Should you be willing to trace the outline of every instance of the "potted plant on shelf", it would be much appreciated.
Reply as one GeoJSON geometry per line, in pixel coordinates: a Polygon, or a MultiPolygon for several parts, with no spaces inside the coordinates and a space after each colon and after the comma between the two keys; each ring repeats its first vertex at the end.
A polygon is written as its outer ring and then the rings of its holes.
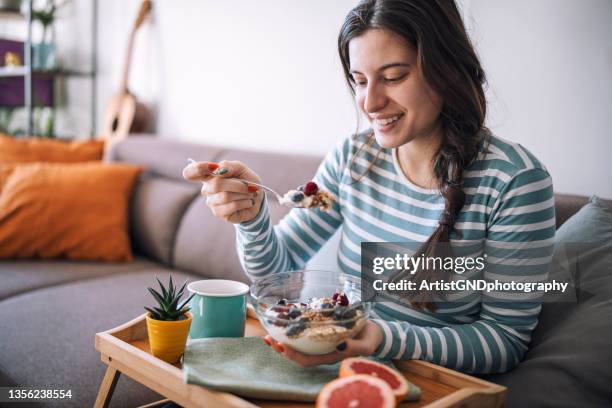
{"type": "Polygon", "coordinates": [[[153,355],[169,363],[174,364],[179,362],[181,357],[184,352],[192,318],[192,314],[189,311],[188,303],[194,295],[194,293],[185,300],[180,302],[186,286],[187,280],[177,292],[170,275],[168,287],[166,288],[158,278],[156,278],[161,290],[161,293],[149,287],[148,290],[158,303],[159,307],[144,308],[149,312],[146,317],[147,327],[151,351],[153,355]]]}

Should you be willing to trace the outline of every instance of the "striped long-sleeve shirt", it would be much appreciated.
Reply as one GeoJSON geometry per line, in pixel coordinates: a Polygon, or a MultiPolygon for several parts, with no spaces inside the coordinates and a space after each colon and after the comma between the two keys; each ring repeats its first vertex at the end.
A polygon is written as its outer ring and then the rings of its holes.
{"type": "MultiPolygon", "coordinates": [[[[301,268],[338,228],[343,227],[338,254],[338,263],[343,272],[356,276],[361,274],[361,242],[424,242],[437,227],[444,205],[444,199],[438,190],[416,186],[405,177],[399,165],[396,149],[382,149],[375,142],[367,144],[368,132],[344,139],[329,153],[318,169],[314,179],[321,186],[338,197],[330,212],[294,209],[277,225],[272,227],[266,201],[255,219],[237,226],[237,247],[243,267],[250,278],[255,280],[269,274],[301,268]],[[357,183],[353,180],[365,173],[357,183]]],[[[544,280],[552,257],[555,229],[554,198],[551,178],[542,164],[521,145],[491,135],[478,157],[464,172],[465,204],[458,217],[451,238],[451,243],[479,243],[482,254],[487,253],[486,265],[479,278],[488,281],[544,280]]],[[[374,304],[372,315],[385,336],[375,355],[382,358],[427,360],[460,371],[475,373],[497,373],[512,369],[522,358],[528,347],[542,305],[530,294],[518,294],[509,301],[506,293],[488,292],[477,295],[466,291],[461,300],[439,306],[435,312],[417,310],[401,302],[379,302],[374,304]]]]}

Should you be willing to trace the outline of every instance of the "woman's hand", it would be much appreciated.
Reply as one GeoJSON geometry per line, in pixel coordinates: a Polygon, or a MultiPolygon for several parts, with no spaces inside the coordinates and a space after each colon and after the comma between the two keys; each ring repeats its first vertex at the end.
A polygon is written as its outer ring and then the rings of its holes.
{"type": "Polygon", "coordinates": [[[315,366],[323,364],[333,364],[345,358],[359,356],[368,356],[373,354],[379,346],[383,339],[383,333],[379,326],[375,323],[368,320],[360,332],[354,338],[348,339],[337,346],[337,351],[328,354],[320,355],[306,355],[295,350],[284,344],[278,342],[268,335],[264,337],[264,342],[279,353],[298,364],[304,367],[315,366]]]}
{"type": "Polygon", "coordinates": [[[255,218],[260,210],[263,199],[263,192],[260,192],[257,186],[247,183],[251,181],[260,184],[260,177],[242,163],[237,161],[222,161],[217,164],[212,162],[201,162],[189,164],[183,171],[183,177],[190,181],[203,181],[201,192],[206,198],[206,203],[216,217],[233,223],[241,223],[249,221],[255,218]]]}

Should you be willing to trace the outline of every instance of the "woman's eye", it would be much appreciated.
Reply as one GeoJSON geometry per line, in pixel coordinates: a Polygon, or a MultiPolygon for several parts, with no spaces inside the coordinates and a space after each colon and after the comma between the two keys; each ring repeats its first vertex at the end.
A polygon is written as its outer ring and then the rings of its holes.
{"type": "Polygon", "coordinates": [[[356,87],[357,86],[364,86],[368,83],[364,80],[362,79],[358,79],[354,78],[352,80],[356,87]]]}
{"type": "Polygon", "coordinates": [[[406,77],[405,73],[404,75],[393,77],[383,79],[387,82],[393,83],[394,82],[398,82],[402,80],[406,77]]]}

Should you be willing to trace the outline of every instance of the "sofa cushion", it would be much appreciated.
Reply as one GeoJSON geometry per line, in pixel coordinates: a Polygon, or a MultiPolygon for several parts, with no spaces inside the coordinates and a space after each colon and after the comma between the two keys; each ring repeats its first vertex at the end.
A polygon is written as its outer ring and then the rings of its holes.
{"type": "Polygon", "coordinates": [[[192,158],[201,161],[214,161],[219,159],[220,155],[225,149],[212,146],[181,142],[174,140],[155,137],[151,135],[129,135],[131,136],[114,145],[106,153],[105,160],[126,162],[143,165],[153,174],[173,179],[182,180],[182,169],[188,164],[187,159],[192,158]]]}
{"type": "Polygon", "coordinates": [[[85,261],[55,260],[51,261],[35,260],[0,261],[0,300],[34,290],[70,282],[81,281],[108,275],[122,274],[145,269],[149,269],[156,264],[144,258],[137,257],[132,263],[104,263],[85,261]]]}
{"type": "Polygon", "coordinates": [[[136,179],[143,168],[128,164],[112,164],[97,162],[75,163],[41,163],[16,164],[11,174],[2,184],[0,198],[0,259],[24,259],[35,258],[42,259],[61,258],[77,260],[91,260],[115,262],[133,260],[128,232],[128,211],[131,193],[136,179]]]}
{"type": "Polygon", "coordinates": [[[75,162],[96,161],[101,159],[104,151],[104,141],[100,140],[81,140],[71,141],[56,139],[39,138],[35,137],[22,139],[17,139],[8,135],[0,134],[0,163],[4,164],[34,162],[75,162]]]}
{"type": "MultiPolygon", "coordinates": [[[[215,278],[231,279],[249,283],[248,279],[244,274],[237,255],[235,239],[235,231],[232,224],[221,220],[213,216],[211,210],[206,206],[205,198],[200,196],[192,202],[181,222],[175,242],[175,253],[173,266],[183,270],[192,272],[206,277],[215,278]]],[[[271,202],[269,206],[272,220],[275,224],[288,212],[287,208],[271,202]]]]}
{"type": "Polygon", "coordinates": [[[164,177],[154,177],[149,174],[144,174],[138,182],[135,188],[130,208],[130,220],[132,241],[135,251],[167,265],[171,265],[175,237],[180,220],[189,204],[199,194],[199,187],[164,177]]]}
{"type": "Polygon", "coordinates": [[[568,263],[561,260],[558,264],[565,263],[576,286],[575,301],[555,303],[544,303],[529,351],[524,361],[510,373],[487,377],[492,380],[508,387],[508,407],[537,406],[597,407],[607,405],[612,399],[612,375],[608,366],[612,360],[612,349],[609,345],[612,334],[610,319],[612,313],[612,211],[596,198],[592,198],[589,203],[562,225],[557,234],[556,257],[566,255],[568,263]],[[559,250],[566,243],[564,251],[559,250]]]}
{"type": "MultiPolygon", "coordinates": [[[[21,386],[44,386],[48,388],[71,389],[73,397],[70,406],[81,407],[92,407],[106,368],[94,346],[95,333],[113,328],[144,313],[143,306],[154,305],[154,300],[145,288],[155,285],[155,275],[166,281],[169,272],[177,282],[199,278],[163,268],[153,267],[127,274],[119,274],[42,289],[4,300],[0,309],[0,332],[2,336],[2,352],[0,356],[0,366],[9,371],[1,374],[0,378],[8,378],[21,386]]],[[[132,384],[122,375],[111,401],[110,407],[138,406],[161,398],[141,385],[132,384]]]]}

